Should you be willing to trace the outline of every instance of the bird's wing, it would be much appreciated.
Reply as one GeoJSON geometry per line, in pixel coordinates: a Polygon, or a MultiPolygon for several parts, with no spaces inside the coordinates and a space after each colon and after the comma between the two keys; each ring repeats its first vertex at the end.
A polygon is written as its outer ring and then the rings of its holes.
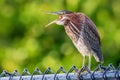
{"type": "Polygon", "coordinates": [[[101,61],[102,60],[102,56],[100,46],[100,38],[95,25],[92,21],[93,20],[89,19],[86,15],[85,20],[84,27],[83,36],[83,37],[85,41],[86,43],[87,41],[87,43],[94,53],[92,53],[97,60],[97,61],[101,61]]]}

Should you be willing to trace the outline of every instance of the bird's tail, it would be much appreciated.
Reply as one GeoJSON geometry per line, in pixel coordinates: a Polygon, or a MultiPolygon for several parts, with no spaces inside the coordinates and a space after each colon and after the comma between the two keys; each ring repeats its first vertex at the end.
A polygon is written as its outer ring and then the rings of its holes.
{"type": "Polygon", "coordinates": [[[102,54],[101,50],[96,53],[93,53],[93,55],[97,62],[104,63],[103,55],[102,54]]]}

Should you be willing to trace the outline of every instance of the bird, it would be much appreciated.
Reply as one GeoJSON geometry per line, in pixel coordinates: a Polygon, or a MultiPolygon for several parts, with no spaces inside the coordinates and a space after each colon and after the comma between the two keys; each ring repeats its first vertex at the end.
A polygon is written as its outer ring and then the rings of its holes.
{"type": "Polygon", "coordinates": [[[91,65],[91,54],[94,57],[97,62],[103,63],[104,61],[101,49],[101,45],[100,38],[98,31],[95,24],[94,23],[90,18],[83,13],[81,12],[73,12],[66,10],[59,10],[61,11],[53,12],[48,12],[48,14],[54,14],[59,16],[59,18],[51,22],[46,26],[48,26],[54,23],[56,23],[56,24],[64,26],[66,33],[72,41],[74,45],[77,49],[79,53],[81,53],[83,57],[82,66],[83,68],[85,65],[85,60],[87,55],[89,59],[88,60],[88,66],[90,69],[91,65]]]}

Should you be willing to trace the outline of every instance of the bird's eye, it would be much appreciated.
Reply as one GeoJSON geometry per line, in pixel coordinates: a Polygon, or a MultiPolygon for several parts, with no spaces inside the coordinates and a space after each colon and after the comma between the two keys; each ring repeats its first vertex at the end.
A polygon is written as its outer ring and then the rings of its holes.
{"type": "Polygon", "coordinates": [[[59,19],[62,19],[64,17],[60,16],[59,15],[59,19]]]}

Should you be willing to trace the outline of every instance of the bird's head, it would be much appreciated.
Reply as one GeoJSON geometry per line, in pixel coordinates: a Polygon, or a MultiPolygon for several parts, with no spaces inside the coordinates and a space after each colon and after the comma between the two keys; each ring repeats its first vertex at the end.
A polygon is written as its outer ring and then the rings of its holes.
{"type": "Polygon", "coordinates": [[[59,18],[58,19],[53,21],[46,26],[48,26],[54,23],[55,23],[59,25],[66,25],[70,20],[70,19],[69,15],[73,13],[74,12],[72,12],[65,10],[60,10],[62,11],[54,12],[50,12],[47,14],[54,14],[59,16],[59,18]]]}

